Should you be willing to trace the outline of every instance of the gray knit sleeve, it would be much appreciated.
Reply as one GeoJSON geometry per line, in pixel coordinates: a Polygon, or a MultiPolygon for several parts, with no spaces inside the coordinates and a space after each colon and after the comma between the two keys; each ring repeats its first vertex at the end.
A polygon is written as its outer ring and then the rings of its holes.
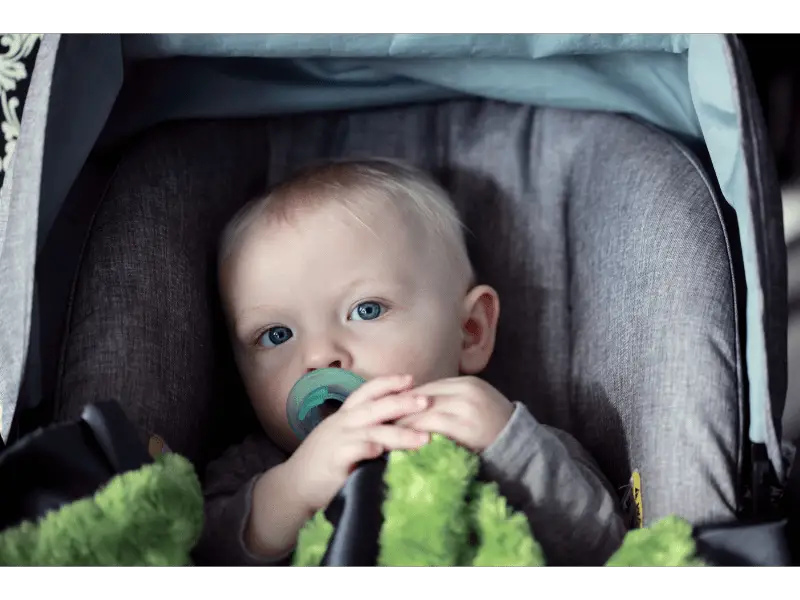
{"type": "Polygon", "coordinates": [[[195,554],[202,564],[236,566],[257,565],[286,565],[292,553],[275,560],[265,560],[248,551],[244,542],[244,532],[252,508],[253,486],[261,474],[285,461],[287,457],[264,435],[255,435],[247,438],[240,444],[229,449],[219,458],[208,466],[204,483],[205,521],[203,533],[195,554]]]}
{"type": "Polygon", "coordinates": [[[550,565],[603,565],[620,545],[626,529],[616,496],[610,484],[586,450],[570,434],[540,424],[523,404],[515,403],[515,409],[510,420],[493,444],[482,453],[482,461],[487,476],[498,483],[502,492],[512,505],[527,514],[533,534],[542,547],[550,565]]]}

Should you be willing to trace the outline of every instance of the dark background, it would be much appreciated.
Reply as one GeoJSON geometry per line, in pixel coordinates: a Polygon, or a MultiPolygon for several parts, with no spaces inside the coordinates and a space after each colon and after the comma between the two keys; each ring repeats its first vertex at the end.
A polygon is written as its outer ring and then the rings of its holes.
{"type": "Polygon", "coordinates": [[[788,356],[789,366],[787,402],[783,420],[784,426],[784,439],[796,442],[800,441],[800,344],[800,35],[753,34],[740,36],[748,53],[752,74],[755,81],[771,140],[772,148],[782,186],[785,234],[788,258],[789,307],[788,356]]]}
{"type": "Polygon", "coordinates": [[[780,178],[785,183],[796,182],[800,177],[800,35],[751,34],[740,35],[749,56],[751,68],[772,140],[780,178]]]}

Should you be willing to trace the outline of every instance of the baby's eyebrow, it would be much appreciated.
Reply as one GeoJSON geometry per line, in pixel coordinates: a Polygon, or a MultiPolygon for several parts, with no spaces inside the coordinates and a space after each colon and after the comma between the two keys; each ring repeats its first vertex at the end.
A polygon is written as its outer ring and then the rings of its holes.
{"type": "Polygon", "coordinates": [[[345,283],[342,288],[345,293],[352,290],[372,287],[390,291],[400,290],[407,284],[395,276],[385,277],[381,278],[370,276],[362,276],[345,283]]]}
{"type": "Polygon", "coordinates": [[[264,312],[280,310],[280,306],[268,303],[262,303],[256,305],[243,307],[236,311],[235,315],[235,319],[238,320],[252,313],[256,312],[262,315],[264,312]]]}
{"type": "Polygon", "coordinates": [[[343,285],[343,289],[350,289],[360,287],[364,287],[378,284],[379,282],[375,277],[363,276],[359,276],[347,282],[343,285]]]}
{"type": "Polygon", "coordinates": [[[263,318],[259,316],[264,314],[275,308],[267,303],[250,307],[247,307],[236,312],[233,320],[234,330],[239,338],[248,337],[256,332],[259,327],[263,325],[263,318]]]}

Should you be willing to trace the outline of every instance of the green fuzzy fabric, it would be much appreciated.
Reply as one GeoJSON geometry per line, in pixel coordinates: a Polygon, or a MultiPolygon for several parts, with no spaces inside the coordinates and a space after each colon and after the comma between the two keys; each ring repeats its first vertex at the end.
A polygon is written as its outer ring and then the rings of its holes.
{"type": "Polygon", "coordinates": [[[696,549],[692,534],[692,528],[689,523],[675,516],[671,516],[663,519],[650,527],[629,531],[620,549],[611,558],[605,566],[705,566],[704,562],[696,557],[695,553],[696,549]]]}
{"type": "Polygon", "coordinates": [[[478,471],[479,465],[477,457],[440,436],[433,436],[432,441],[416,451],[390,453],[384,475],[388,496],[383,506],[384,524],[380,533],[378,564],[388,566],[453,566],[466,563],[464,553],[469,547],[470,526],[469,493],[472,482],[478,471]]]}
{"type": "Polygon", "coordinates": [[[203,524],[203,497],[199,481],[191,463],[180,455],[169,453],[160,456],[155,463],[115,477],[91,498],[83,499],[49,513],[37,522],[26,522],[0,533],[0,566],[180,566],[190,564],[190,552],[199,539],[203,524]]]}
{"type": "MultiPolygon", "coordinates": [[[[442,436],[432,436],[431,442],[418,450],[390,452],[384,477],[388,491],[383,506],[384,523],[380,533],[378,566],[546,566],[546,559],[530,528],[525,515],[510,508],[495,483],[484,483],[476,479],[479,467],[478,457],[442,436]]],[[[676,517],[669,517],[648,528],[629,532],[620,548],[608,562],[606,566],[705,566],[696,556],[691,525],[676,517]]],[[[306,524],[299,537],[292,564],[298,566],[319,566],[323,558],[334,528],[320,511],[306,524]]]]}
{"type": "MultiPolygon", "coordinates": [[[[479,458],[443,437],[434,435],[430,443],[417,451],[391,452],[384,476],[388,490],[383,506],[384,524],[380,533],[379,566],[545,566],[545,557],[530,530],[525,515],[511,509],[495,484],[477,481],[479,458]]],[[[200,537],[203,524],[203,497],[199,482],[191,463],[180,455],[169,453],[161,455],[154,463],[116,477],[91,498],[80,500],[50,513],[35,523],[27,522],[0,533],[0,566],[178,566],[191,564],[190,552],[200,537]]],[[[696,557],[691,525],[673,516],[648,528],[631,531],[607,566],[704,566],[696,557]]],[[[334,529],[320,510],[301,530],[292,564],[302,566],[320,565],[334,529]]]]}

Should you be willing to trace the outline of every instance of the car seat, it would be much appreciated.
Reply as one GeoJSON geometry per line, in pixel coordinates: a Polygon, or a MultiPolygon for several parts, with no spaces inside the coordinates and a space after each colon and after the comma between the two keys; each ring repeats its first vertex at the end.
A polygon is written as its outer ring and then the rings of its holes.
{"type": "MultiPolygon", "coordinates": [[[[437,88],[453,71],[425,71],[431,63],[403,62],[381,87],[358,79],[365,72],[324,63],[219,58],[198,38],[131,36],[118,49],[112,36],[45,38],[34,75],[51,84],[45,130],[21,138],[16,159],[23,161],[3,189],[21,209],[33,192],[40,201],[35,299],[26,371],[15,421],[19,434],[49,421],[75,418],[87,404],[115,398],[145,439],[156,433],[201,467],[254,425],[231,361],[216,300],[214,258],[217,237],[226,219],[254,193],[310,160],[325,157],[381,155],[402,158],[432,171],[452,194],[470,232],[469,249],[480,278],[498,288],[503,306],[496,353],[484,376],[512,399],[526,402],[538,420],[571,431],[593,454],[624,497],[633,471],[641,476],[645,525],[674,512],[696,523],[714,524],[757,512],[769,483],[782,481],[784,467],[774,427],[785,386],[780,342],[786,276],[779,247],[768,241],[778,215],[768,157],[759,151],[757,134],[747,138],[745,173],[710,135],[698,142],[696,114],[685,107],[635,96],[585,97],[600,110],[573,105],[573,94],[536,103],[507,93],[476,93],[466,77],[437,88]],[[97,83],[116,72],[111,50],[130,60],[117,92],[97,83]],[[69,65],[69,56],[85,58],[86,71],[59,80],[53,64],[69,65]],[[39,190],[19,176],[38,153],[42,176],[39,190]],[[89,83],[96,92],[85,106],[63,102],[89,83]],[[96,125],[92,135],[77,135],[69,111],[96,125]],[[241,92],[254,81],[267,82],[268,94],[256,97],[241,92]],[[733,201],[749,181],[750,205],[733,201]],[[288,88],[315,92],[293,103],[288,88]],[[232,84],[201,94],[210,80],[232,84]],[[112,107],[104,118],[91,120],[100,105],[112,107]],[[320,88],[332,94],[323,103],[320,88]]],[[[740,81],[747,81],[733,41],[720,38],[608,37],[605,42],[622,45],[604,56],[631,65],[624,48],[693,48],[696,62],[726,48],[740,81]]],[[[680,60],[651,65],[666,85],[687,68],[680,60]]],[[[637,68],[606,71],[598,58],[594,73],[636,79],[637,68]]],[[[759,122],[744,92],[736,109],[747,122],[759,122]]],[[[711,100],[693,79],[674,88],[711,100]]],[[[545,76],[560,65],[537,56],[545,76]]],[[[576,41],[548,48],[557,59],[576,41]]],[[[244,35],[239,56],[256,53],[244,35]]],[[[6,284],[0,296],[20,293],[6,284]]]]}

